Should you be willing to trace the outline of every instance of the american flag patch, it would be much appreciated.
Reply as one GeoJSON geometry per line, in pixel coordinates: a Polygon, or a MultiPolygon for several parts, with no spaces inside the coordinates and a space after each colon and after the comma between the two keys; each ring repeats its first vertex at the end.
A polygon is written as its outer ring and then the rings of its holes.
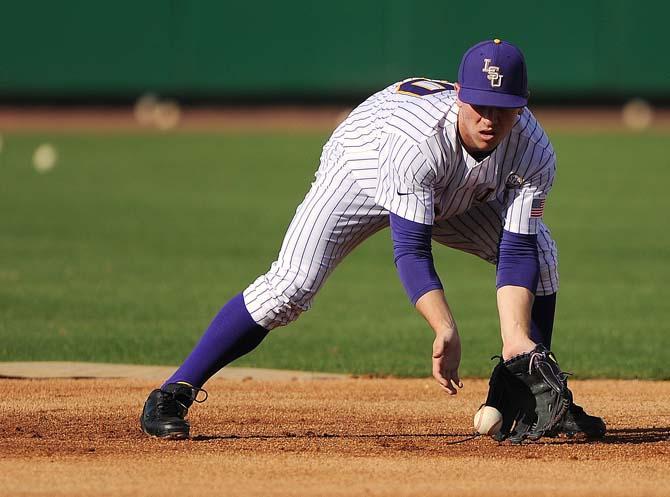
{"type": "Polygon", "coordinates": [[[532,218],[542,218],[544,209],[546,199],[534,199],[532,202],[530,216],[532,218]]]}

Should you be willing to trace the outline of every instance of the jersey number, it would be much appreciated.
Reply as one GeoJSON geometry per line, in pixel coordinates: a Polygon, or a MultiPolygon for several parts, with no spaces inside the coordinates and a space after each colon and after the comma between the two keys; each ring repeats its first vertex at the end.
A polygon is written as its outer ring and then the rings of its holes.
{"type": "Polygon", "coordinates": [[[399,85],[397,91],[399,93],[419,97],[454,89],[453,85],[443,81],[434,80],[422,78],[418,78],[406,81],[399,85]]]}

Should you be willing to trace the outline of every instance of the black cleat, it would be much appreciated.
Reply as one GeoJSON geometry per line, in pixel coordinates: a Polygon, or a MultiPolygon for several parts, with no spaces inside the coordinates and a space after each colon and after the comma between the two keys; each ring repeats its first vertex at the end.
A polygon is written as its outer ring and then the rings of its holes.
{"type": "Polygon", "coordinates": [[[587,414],[581,406],[571,403],[566,413],[559,424],[552,433],[553,436],[564,435],[570,437],[599,439],[604,437],[606,432],[606,426],[602,418],[587,414]]]}
{"type": "Polygon", "coordinates": [[[159,389],[153,390],[145,402],[140,421],[142,431],[151,436],[168,439],[188,439],[190,426],[185,419],[189,408],[194,401],[200,403],[207,399],[207,392],[199,388],[193,387],[185,383],[170,383],[159,389]],[[205,398],[197,401],[197,396],[200,391],[205,392],[205,398]]]}

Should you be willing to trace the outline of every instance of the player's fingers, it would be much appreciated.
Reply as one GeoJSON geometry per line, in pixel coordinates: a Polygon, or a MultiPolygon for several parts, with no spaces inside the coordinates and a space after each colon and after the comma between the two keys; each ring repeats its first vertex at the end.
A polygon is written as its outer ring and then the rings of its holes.
{"type": "Polygon", "coordinates": [[[447,380],[446,385],[444,388],[446,392],[450,395],[455,395],[457,394],[457,390],[455,386],[453,385],[451,380],[447,380]]]}
{"type": "Polygon", "coordinates": [[[433,373],[435,377],[438,378],[438,382],[446,393],[452,395],[456,394],[456,388],[452,383],[449,371],[445,368],[443,364],[438,364],[439,369],[437,374],[433,373]]]}
{"type": "Polygon", "coordinates": [[[443,370],[442,365],[440,360],[433,360],[433,376],[438,383],[442,389],[449,393],[453,389],[449,383],[448,378],[443,370]]]}
{"type": "Polygon", "coordinates": [[[439,380],[438,381],[439,385],[442,390],[446,393],[450,395],[452,395],[456,394],[456,390],[455,389],[451,384],[451,383],[443,379],[439,380]]]}
{"type": "Polygon", "coordinates": [[[454,370],[452,373],[451,377],[456,385],[460,388],[463,388],[463,384],[459,377],[458,370],[454,370]]]}
{"type": "Polygon", "coordinates": [[[447,376],[445,391],[451,395],[456,395],[458,391],[457,388],[460,386],[454,380],[448,377],[447,376]]]}
{"type": "Polygon", "coordinates": [[[434,375],[434,377],[438,383],[440,387],[444,392],[449,394],[452,395],[456,393],[456,391],[454,387],[451,383],[450,381],[443,377],[442,376],[434,375]]]}
{"type": "Polygon", "coordinates": [[[462,388],[462,383],[458,377],[457,371],[445,369],[439,376],[439,382],[443,390],[450,395],[457,395],[457,388],[462,388]]]}
{"type": "Polygon", "coordinates": [[[446,386],[447,382],[446,378],[443,375],[440,369],[439,365],[434,363],[433,368],[433,376],[438,383],[443,386],[446,386]]]}

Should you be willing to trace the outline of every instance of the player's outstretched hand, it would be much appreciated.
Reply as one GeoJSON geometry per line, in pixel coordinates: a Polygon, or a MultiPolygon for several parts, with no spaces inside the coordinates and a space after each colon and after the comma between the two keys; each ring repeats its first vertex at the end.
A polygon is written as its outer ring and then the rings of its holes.
{"type": "Polygon", "coordinates": [[[433,369],[433,375],[444,391],[451,395],[457,394],[457,387],[462,389],[463,385],[459,377],[458,370],[460,364],[461,354],[461,347],[460,338],[456,330],[445,332],[437,333],[433,345],[432,363],[433,369]]]}

